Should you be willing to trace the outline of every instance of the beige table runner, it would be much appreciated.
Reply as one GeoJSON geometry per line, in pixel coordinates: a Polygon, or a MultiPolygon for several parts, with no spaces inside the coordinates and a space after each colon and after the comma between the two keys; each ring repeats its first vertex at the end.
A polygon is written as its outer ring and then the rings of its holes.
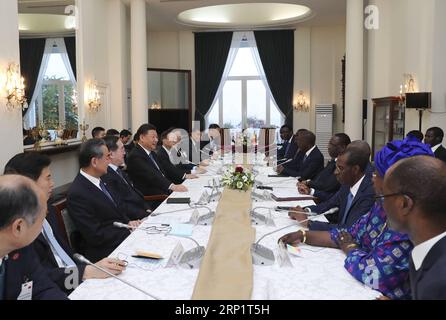
{"type": "Polygon", "coordinates": [[[250,250],[252,244],[255,240],[255,230],[251,225],[250,211],[251,207],[251,191],[243,192],[233,190],[225,189],[218,205],[210,237],[195,286],[192,300],[247,300],[251,299],[253,283],[253,273],[252,258],[250,250]]]}

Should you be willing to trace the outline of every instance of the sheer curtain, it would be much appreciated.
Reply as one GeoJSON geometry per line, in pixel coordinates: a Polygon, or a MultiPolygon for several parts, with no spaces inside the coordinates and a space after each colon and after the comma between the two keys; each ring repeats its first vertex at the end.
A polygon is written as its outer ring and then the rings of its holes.
{"type": "MultiPolygon", "coordinates": [[[[56,52],[60,53],[65,67],[68,72],[70,82],[76,83],[76,78],[75,78],[67,52],[64,40],[63,38],[55,38],[53,39],[46,39],[45,48],[42,61],[37,80],[35,89],[31,100],[29,104],[29,110],[24,117],[23,121],[24,127],[27,130],[31,129],[37,126],[37,104],[39,96],[41,95],[44,78],[48,65],[51,54],[56,52]]],[[[39,102],[41,104],[41,98],[39,102]]]]}

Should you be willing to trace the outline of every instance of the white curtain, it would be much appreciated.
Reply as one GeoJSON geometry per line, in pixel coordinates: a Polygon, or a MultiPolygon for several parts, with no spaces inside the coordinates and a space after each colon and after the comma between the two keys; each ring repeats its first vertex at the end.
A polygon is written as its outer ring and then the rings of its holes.
{"type": "Polygon", "coordinates": [[[36,103],[38,98],[41,93],[45,74],[49,63],[50,55],[54,52],[54,48],[57,47],[57,51],[61,54],[62,59],[67,70],[71,82],[76,83],[76,81],[69,59],[66,48],[65,43],[63,38],[50,38],[46,40],[44,53],[35,88],[33,96],[29,104],[30,109],[26,114],[23,120],[24,129],[28,130],[33,128],[37,126],[37,105],[36,103]]]}

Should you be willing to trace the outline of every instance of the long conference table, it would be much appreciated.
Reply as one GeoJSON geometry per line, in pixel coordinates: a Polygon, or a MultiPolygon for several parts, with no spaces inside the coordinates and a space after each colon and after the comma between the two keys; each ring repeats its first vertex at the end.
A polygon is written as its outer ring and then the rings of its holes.
{"type": "MultiPolygon", "coordinates": [[[[313,201],[276,202],[271,200],[251,200],[251,191],[247,192],[220,189],[223,193],[223,197],[204,206],[194,209],[187,204],[162,204],[141,225],[142,230],[135,230],[110,256],[128,261],[127,269],[118,277],[135,285],[162,300],[218,299],[231,300],[249,299],[256,300],[373,300],[381,295],[355,279],[344,268],[345,255],[341,250],[300,245],[298,255],[288,254],[291,264],[279,263],[277,241],[282,235],[301,229],[298,223],[289,219],[287,212],[279,212],[267,209],[281,206],[312,205],[313,201]],[[191,238],[208,249],[197,268],[177,264],[179,259],[174,255],[180,243],[186,252],[198,245],[192,240],[178,235],[187,235],[187,225],[198,211],[201,217],[208,214],[210,210],[217,210],[213,225],[193,225],[191,238]],[[246,211],[247,221],[251,225],[249,208],[260,208],[255,211],[271,219],[268,225],[252,223],[252,240],[250,232],[240,231],[236,225],[231,225],[232,221],[238,220],[238,216],[222,217],[240,210],[241,202],[249,196],[249,207],[246,211]],[[293,226],[267,236],[260,244],[273,250],[276,257],[275,264],[268,266],[252,265],[249,242],[288,225],[293,226]],[[156,253],[162,256],[162,260],[141,259],[132,257],[138,251],[156,253]],[[173,227],[177,236],[156,232],[165,230],[166,225],[173,227]],[[242,251],[237,251],[239,243],[242,251]],[[238,295],[243,291],[248,295],[238,295]],[[208,244],[211,237],[213,244],[208,244]],[[211,263],[222,264],[216,266],[211,263]]],[[[246,168],[254,168],[256,174],[256,181],[272,187],[274,195],[281,197],[298,197],[296,181],[286,178],[268,176],[275,174],[272,167],[267,167],[263,154],[248,157],[237,154],[235,158],[231,155],[212,161],[207,173],[194,180],[188,180],[184,183],[188,189],[188,193],[174,193],[168,198],[190,197],[192,203],[198,202],[205,191],[210,194],[210,186],[221,177],[221,173],[234,164],[242,164],[246,168]]],[[[151,297],[114,278],[94,279],[84,281],[70,296],[71,300],[151,300],[151,297]]]]}

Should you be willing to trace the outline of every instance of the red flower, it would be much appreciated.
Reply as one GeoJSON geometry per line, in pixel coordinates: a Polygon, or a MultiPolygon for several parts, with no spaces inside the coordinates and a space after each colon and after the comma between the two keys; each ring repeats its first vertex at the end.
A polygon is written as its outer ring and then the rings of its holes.
{"type": "Polygon", "coordinates": [[[244,167],[239,167],[241,166],[237,167],[236,166],[235,172],[238,173],[242,174],[244,169],[242,168],[244,167]]]}
{"type": "Polygon", "coordinates": [[[20,255],[21,254],[18,253],[14,254],[14,256],[12,258],[13,261],[15,261],[19,259],[20,255]]]}

